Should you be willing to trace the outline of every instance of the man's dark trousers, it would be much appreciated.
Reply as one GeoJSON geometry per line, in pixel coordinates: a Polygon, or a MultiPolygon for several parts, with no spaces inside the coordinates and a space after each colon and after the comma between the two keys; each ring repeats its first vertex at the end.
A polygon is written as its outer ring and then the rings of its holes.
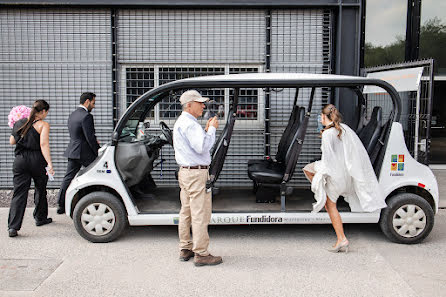
{"type": "Polygon", "coordinates": [[[65,197],[66,191],[71,182],[82,166],[87,166],[93,162],[98,155],[99,145],[96,138],[93,117],[87,110],[82,107],[79,107],[70,114],[68,121],[68,127],[70,135],[70,141],[64,155],[68,158],[67,171],[60,188],[58,200],[59,207],[57,211],[59,214],[63,213],[65,206],[65,197]]]}
{"type": "Polygon", "coordinates": [[[65,206],[65,197],[66,191],[72,181],[77,173],[78,173],[82,166],[87,167],[94,160],[88,161],[90,162],[85,161],[81,162],[81,160],[75,159],[68,159],[67,169],[61,185],[60,188],[59,192],[58,201],[59,208],[64,208],[65,206]]]}

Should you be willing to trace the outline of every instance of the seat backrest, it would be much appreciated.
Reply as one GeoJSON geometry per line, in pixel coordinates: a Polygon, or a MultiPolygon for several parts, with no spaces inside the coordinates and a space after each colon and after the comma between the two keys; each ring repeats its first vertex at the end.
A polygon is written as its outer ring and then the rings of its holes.
{"type": "Polygon", "coordinates": [[[305,108],[302,107],[302,111],[303,116],[298,118],[300,118],[297,131],[289,138],[291,138],[289,147],[286,153],[285,160],[285,173],[283,178],[283,182],[288,182],[292,177],[295,170],[296,165],[300,155],[305,137],[309,119],[310,113],[305,114],[305,108]]]}
{"type": "Polygon", "coordinates": [[[225,126],[223,130],[213,148],[211,154],[212,159],[209,172],[211,181],[212,183],[216,181],[222,169],[229,146],[236,118],[234,112],[229,112],[227,121],[225,126]]]}
{"type": "Polygon", "coordinates": [[[367,151],[370,156],[375,146],[378,141],[382,127],[382,108],[379,106],[375,106],[373,110],[369,121],[361,130],[358,135],[367,151]]]}
{"type": "Polygon", "coordinates": [[[293,137],[296,133],[305,115],[305,108],[303,107],[296,106],[293,108],[293,112],[289,119],[288,124],[281,138],[276,155],[276,161],[281,163],[285,162],[287,152],[292,142],[293,137]]]}
{"type": "Polygon", "coordinates": [[[281,152],[286,144],[286,141],[290,134],[292,129],[293,129],[293,125],[295,122],[298,115],[299,106],[295,105],[293,108],[289,118],[288,122],[284,131],[282,135],[279,143],[277,152],[276,157],[276,161],[277,159],[278,154],[279,156],[279,152],[281,152]]]}

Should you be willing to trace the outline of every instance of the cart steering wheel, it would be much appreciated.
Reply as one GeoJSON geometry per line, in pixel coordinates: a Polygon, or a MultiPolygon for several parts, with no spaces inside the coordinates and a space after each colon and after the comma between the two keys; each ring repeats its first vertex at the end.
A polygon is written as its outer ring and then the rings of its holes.
{"type": "Polygon", "coordinates": [[[161,131],[164,136],[166,139],[164,140],[168,141],[166,142],[173,146],[173,135],[172,131],[167,125],[165,122],[162,121],[158,124],[160,124],[161,131]]]}

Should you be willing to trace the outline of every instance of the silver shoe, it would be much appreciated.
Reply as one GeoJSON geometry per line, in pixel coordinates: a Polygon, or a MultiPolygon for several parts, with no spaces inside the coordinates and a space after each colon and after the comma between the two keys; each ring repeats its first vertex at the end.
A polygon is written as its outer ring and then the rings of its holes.
{"type": "Polygon", "coordinates": [[[349,245],[349,241],[346,239],[343,240],[335,246],[327,250],[334,253],[345,251],[347,253],[348,253],[349,245]]]}

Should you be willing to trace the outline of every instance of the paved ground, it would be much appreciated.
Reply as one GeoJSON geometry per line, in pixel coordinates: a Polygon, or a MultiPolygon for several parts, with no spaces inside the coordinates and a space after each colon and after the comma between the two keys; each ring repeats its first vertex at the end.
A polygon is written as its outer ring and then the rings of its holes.
{"type": "MultiPolygon", "coordinates": [[[[330,225],[264,226],[211,226],[211,252],[223,256],[224,264],[214,267],[194,267],[190,261],[185,263],[177,261],[177,231],[174,226],[144,227],[129,228],[124,236],[110,244],[92,244],[78,236],[70,219],[65,216],[56,216],[54,207],[49,213],[56,221],[48,226],[38,227],[33,226],[32,209],[27,209],[24,225],[18,238],[8,238],[6,230],[0,233],[0,296],[179,296],[404,296],[446,296],[446,210],[440,210],[432,234],[420,245],[400,245],[389,242],[375,225],[346,225],[346,234],[350,237],[352,248],[348,254],[333,254],[326,251],[335,238],[330,225]]],[[[0,225],[6,226],[8,209],[2,208],[0,212],[0,225]]]]}
{"type": "Polygon", "coordinates": [[[446,170],[444,169],[436,169],[431,171],[433,171],[433,172],[436,177],[438,184],[440,196],[439,207],[441,207],[446,208],[446,170]]]}

